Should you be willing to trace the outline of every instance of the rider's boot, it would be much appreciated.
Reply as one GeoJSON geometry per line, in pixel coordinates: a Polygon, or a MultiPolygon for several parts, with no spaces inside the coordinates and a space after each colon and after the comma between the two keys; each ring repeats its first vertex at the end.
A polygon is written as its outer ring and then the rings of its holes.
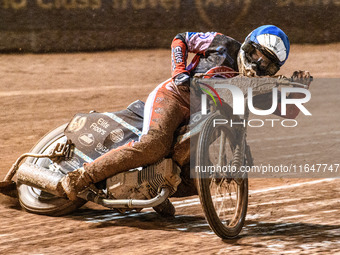
{"type": "Polygon", "coordinates": [[[91,177],[85,170],[82,166],[81,168],[69,173],[65,176],[62,178],[60,182],[63,189],[67,196],[70,200],[77,200],[77,196],[79,192],[80,192],[90,185],[93,181],[91,177]]]}
{"type": "Polygon", "coordinates": [[[175,208],[172,203],[171,203],[169,199],[166,199],[164,202],[157,206],[153,207],[153,208],[157,213],[163,217],[173,217],[175,214],[175,208]]]}
{"type": "MultiPolygon", "coordinates": [[[[76,200],[78,193],[82,191],[91,184],[93,184],[103,180],[117,173],[117,172],[113,171],[111,167],[106,167],[98,166],[95,162],[89,163],[85,163],[84,166],[69,173],[61,179],[60,183],[65,192],[67,196],[70,200],[76,200]]],[[[125,145],[119,147],[110,151],[112,153],[120,151],[125,148],[133,146],[133,141],[125,145]]],[[[111,157],[103,157],[103,156],[96,159],[102,164],[106,166],[108,161],[111,157]]],[[[130,167],[131,170],[133,167],[130,167]]]]}

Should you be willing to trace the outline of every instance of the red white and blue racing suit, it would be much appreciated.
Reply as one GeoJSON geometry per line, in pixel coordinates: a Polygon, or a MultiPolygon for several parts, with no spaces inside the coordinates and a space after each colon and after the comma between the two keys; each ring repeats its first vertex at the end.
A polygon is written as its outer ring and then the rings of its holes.
{"type": "Polygon", "coordinates": [[[238,72],[237,57],[241,44],[232,38],[216,32],[199,33],[191,32],[179,33],[174,39],[171,46],[172,52],[172,78],[176,77],[179,73],[186,73],[190,74],[199,73],[204,73],[213,68],[221,66],[225,67],[231,71],[238,72]],[[188,52],[196,54],[191,63],[187,67],[186,62],[188,56],[188,52]]]}
{"type": "MultiPolygon", "coordinates": [[[[239,42],[229,37],[219,33],[213,32],[203,33],[188,32],[178,34],[174,39],[171,46],[172,66],[172,77],[159,85],[150,93],[146,102],[144,113],[144,121],[142,134],[139,141],[131,143],[113,150],[105,154],[91,163],[83,166],[95,183],[121,172],[138,167],[152,164],[171,154],[174,143],[174,134],[180,127],[185,125],[189,122],[190,114],[190,90],[188,86],[176,86],[173,81],[176,76],[182,73],[186,73],[192,75],[195,73],[204,73],[212,68],[217,67],[232,73],[227,77],[233,77],[238,70],[237,61],[237,56],[241,46],[239,42]],[[186,62],[189,53],[194,53],[196,54],[191,63],[187,66],[186,62]]],[[[176,162],[182,165],[183,162],[176,162]]]]}

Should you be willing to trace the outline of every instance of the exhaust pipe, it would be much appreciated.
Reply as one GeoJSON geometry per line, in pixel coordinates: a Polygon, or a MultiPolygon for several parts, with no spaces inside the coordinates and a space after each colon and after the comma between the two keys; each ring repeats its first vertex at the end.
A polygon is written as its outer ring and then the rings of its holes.
{"type": "MultiPolygon", "coordinates": [[[[62,179],[64,175],[36,165],[31,163],[23,163],[19,168],[17,172],[17,179],[19,183],[25,184],[42,190],[57,196],[60,197],[66,197],[66,196],[60,184],[60,180],[62,179]]],[[[170,189],[167,187],[162,187],[159,193],[156,197],[147,200],[129,199],[107,199],[100,196],[94,192],[89,188],[78,194],[78,197],[104,206],[108,208],[134,208],[132,209],[154,207],[160,204],[165,201],[168,197],[170,193],[170,189]]]]}
{"type": "MultiPolygon", "coordinates": [[[[72,151],[72,146],[71,141],[68,140],[66,143],[57,143],[52,152],[48,154],[43,154],[27,153],[23,154],[17,159],[8,172],[5,177],[3,181],[0,181],[0,193],[9,196],[16,198],[18,197],[16,183],[12,179],[17,172],[19,167],[20,162],[24,159],[28,157],[41,158],[51,158],[49,159],[63,157],[70,158],[72,151]]],[[[31,165],[26,163],[26,165],[22,166],[22,171],[23,173],[22,178],[22,182],[31,186],[37,187],[43,189],[40,185],[41,183],[37,184],[34,178],[38,178],[34,174],[33,179],[29,169],[31,165]]],[[[54,191],[58,189],[55,184],[55,181],[50,182],[53,189],[48,191],[49,193],[53,193],[54,191]]],[[[48,171],[48,177],[51,173],[51,171],[48,171]]],[[[41,172],[46,169],[40,168],[41,172]]],[[[34,167],[33,170],[40,167],[34,167]]],[[[42,180],[43,183],[47,180],[42,180]]],[[[59,193],[59,191],[55,193],[59,193]]]]}
{"type": "Polygon", "coordinates": [[[146,200],[130,199],[107,199],[103,198],[95,193],[89,189],[84,190],[84,191],[79,194],[78,193],[78,197],[82,198],[88,201],[90,201],[108,208],[118,208],[120,209],[125,208],[134,209],[143,208],[154,207],[160,204],[165,201],[168,197],[170,193],[170,191],[168,187],[162,187],[160,193],[155,197],[151,199],[146,200]]]}
{"type": "Polygon", "coordinates": [[[36,165],[31,163],[23,163],[19,168],[17,172],[17,179],[19,183],[28,185],[42,190],[46,192],[50,193],[59,197],[66,197],[66,196],[60,184],[60,181],[64,175],[58,172],[54,172],[50,170],[36,165]]]}

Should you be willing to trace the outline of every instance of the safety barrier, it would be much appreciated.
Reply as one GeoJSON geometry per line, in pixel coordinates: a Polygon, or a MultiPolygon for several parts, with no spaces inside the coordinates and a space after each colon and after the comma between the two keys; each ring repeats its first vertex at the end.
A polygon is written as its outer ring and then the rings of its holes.
{"type": "Polygon", "coordinates": [[[185,31],[218,31],[242,41],[250,31],[260,25],[267,24],[274,24],[282,28],[289,36],[292,43],[324,43],[340,41],[340,0],[0,0],[0,51],[29,51],[36,52],[94,50],[104,50],[120,48],[152,48],[169,47],[172,39],[177,33],[185,31]]]}

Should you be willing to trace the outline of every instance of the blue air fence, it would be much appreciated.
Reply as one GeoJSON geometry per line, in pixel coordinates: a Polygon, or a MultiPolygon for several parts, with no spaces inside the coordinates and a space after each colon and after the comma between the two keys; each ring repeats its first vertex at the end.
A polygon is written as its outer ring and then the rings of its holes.
{"type": "Polygon", "coordinates": [[[267,24],[274,24],[286,31],[293,43],[324,43],[340,41],[340,24],[339,20],[340,6],[340,0],[229,0],[123,0],[0,0],[0,51],[29,51],[38,52],[59,51],[104,50],[120,48],[140,48],[169,47],[171,40],[177,33],[185,31],[217,31],[231,36],[241,41],[251,30],[260,25],[267,24]]]}

